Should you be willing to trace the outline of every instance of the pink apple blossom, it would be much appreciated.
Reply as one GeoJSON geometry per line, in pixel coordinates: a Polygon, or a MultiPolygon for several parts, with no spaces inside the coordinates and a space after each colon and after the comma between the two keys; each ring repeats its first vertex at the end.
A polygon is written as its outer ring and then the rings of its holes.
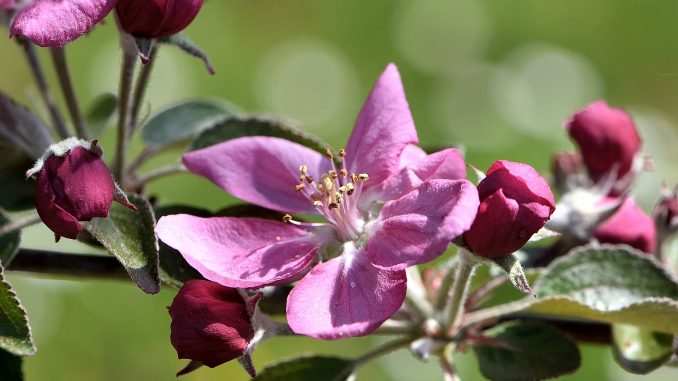
{"type": "Polygon", "coordinates": [[[90,31],[98,23],[103,20],[116,5],[117,0],[26,0],[17,3],[17,12],[11,26],[11,35],[24,37],[37,45],[45,47],[61,47],[71,42],[90,31]]]}
{"type": "Polygon", "coordinates": [[[401,307],[406,293],[406,267],[430,261],[443,253],[452,239],[460,235],[472,225],[479,203],[476,188],[467,180],[463,158],[457,150],[449,149],[429,155],[416,146],[418,138],[397,68],[390,64],[379,79],[362,109],[346,148],[339,151],[340,166],[336,166],[330,152],[325,156],[307,147],[276,137],[243,137],[185,154],[182,160],[190,171],[208,178],[229,193],[244,200],[267,208],[294,213],[318,214],[326,219],[326,223],[301,223],[286,215],[286,222],[251,218],[201,218],[188,215],[174,215],[161,218],[156,229],[158,236],[168,245],[180,251],[186,260],[208,279],[229,287],[253,288],[299,281],[290,293],[287,304],[287,320],[296,333],[327,339],[365,335],[373,331],[401,307]]]}

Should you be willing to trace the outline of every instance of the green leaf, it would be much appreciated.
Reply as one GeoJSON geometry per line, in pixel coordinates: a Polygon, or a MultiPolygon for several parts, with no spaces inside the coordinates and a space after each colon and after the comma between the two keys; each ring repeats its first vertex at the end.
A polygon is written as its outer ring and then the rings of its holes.
{"type": "Polygon", "coordinates": [[[34,159],[39,158],[50,144],[52,144],[53,140],[46,125],[36,116],[26,108],[17,103],[4,93],[0,92],[0,141],[12,147],[17,147],[34,159]]]}
{"type": "Polygon", "coordinates": [[[110,122],[117,109],[118,103],[117,97],[113,94],[109,93],[105,93],[95,98],[86,113],[86,120],[94,137],[100,137],[106,128],[110,126],[110,122]]]}
{"type": "Polygon", "coordinates": [[[485,332],[487,336],[496,341],[496,343],[481,344],[474,348],[477,356],[481,372],[486,377],[495,381],[514,381],[546,379],[572,373],[580,367],[581,358],[577,345],[571,338],[549,325],[535,322],[508,322],[495,327],[485,332]]]}
{"type": "MultiPolygon", "coordinates": [[[[21,230],[15,230],[15,231],[5,234],[0,235],[0,265],[6,267],[7,265],[18,251],[19,249],[21,237],[21,230]]],[[[10,218],[3,212],[5,211],[0,210],[0,229],[11,222],[10,218]]]]}
{"type": "Polygon", "coordinates": [[[270,117],[258,116],[230,118],[204,131],[193,143],[191,150],[195,150],[203,148],[236,138],[248,136],[266,136],[283,138],[300,144],[315,150],[324,154],[328,146],[319,139],[281,121],[270,117]]]}
{"type": "Polygon", "coordinates": [[[165,37],[162,37],[158,39],[159,42],[177,47],[178,48],[188,54],[202,60],[209,74],[213,75],[215,72],[211,63],[207,55],[191,40],[183,33],[177,33],[177,34],[165,37]]]}
{"type": "Polygon", "coordinates": [[[155,39],[151,39],[142,37],[134,37],[135,42],[140,58],[144,64],[148,63],[155,44],[155,39]]]}
{"type": "Polygon", "coordinates": [[[3,381],[23,381],[22,358],[4,350],[0,349],[0,373],[3,381]]]}
{"type": "Polygon", "coordinates": [[[112,254],[118,259],[125,268],[134,282],[146,293],[158,293],[160,289],[158,242],[154,231],[155,223],[154,213],[148,201],[138,196],[129,196],[129,201],[138,208],[136,212],[117,203],[111,205],[108,218],[96,218],[89,222],[84,222],[84,227],[112,254]]]}
{"type": "Polygon", "coordinates": [[[654,332],[634,326],[617,324],[613,326],[613,350],[615,359],[620,366],[630,373],[639,374],[646,374],[660,367],[670,359],[673,352],[673,335],[654,332]]]}
{"type": "Polygon", "coordinates": [[[518,258],[514,255],[509,255],[499,258],[495,258],[491,260],[494,263],[507,273],[511,282],[515,288],[525,294],[532,295],[534,296],[534,293],[530,286],[529,282],[518,258]]]}
{"type": "MultiPolygon", "coordinates": [[[[160,267],[159,272],[161,281],[166,284],[172,287],[179,288],[187,281],[191,279],[204,279],[201,274],[187,263],[180,252],[160,241],[159,262],[160,267]]],[[[162,207],[156,209],[156,215],[158,219],[164,216],[176,214],[188,214],[203,217],[208,217],[212,215],[209,211],[188,206],[180,205],[171,205],[162,207]]]]}
{"type": "MultiPolygon", "coordinates": [[[[501,284],[492,290],[488,297],[484,300],[480,301],[479,308],[485,308],[511,302],[521,298],[525,295],[515,287],[510,281],[508,277],[504,277],[505,281],[501,284]]],[[[543,269],[539,268],[530,268],[523,270],[528,281],[533,285],[541,275],[543,269]]]]}
{"type": "Polygon", "coordinates": [[[555,317],[585,319],[610,323],[630,324],[660,332],[671,333],[678,333],[678,283],[652,257],[622,245],[604,245],[595,247],[588,246],[576,249],[569,254],[553,262],[544,272],[534,288],[539,299],[526,299],[473,312],[467,315],[465,319],[466,325],[487,319],[517,313],[542,314],[555,317]]]}
{"type": "Polygon", "coordinates": [[[199,134],[203,131],[228,117],[233,116],[236,112],[233,107],[227,104],[200,100],[192,100],[172,106],[161,111],[152,117],[143,127],[141,134],[143,140],[147,145],[155,147],[160,147],[184,141],[199,134]]]}
{"type": "Polygon", "coordinates": [[[34,355],[36,350],[31,336],[31,332],[27,318],[26,312],[22,306],[11,286],[4,278],[2,273],[3,269],[0,265],[0,348],[10,352],[10,353],[21,356],[34,355]]]}
{"type": "Polygon", "coordinates": [[[342,381],[347,379],[352,371],[353,365],[353,361],[346,359],[336,357],[316,356],[306,356],[283,361],[266,367],[252,381],[276,381],[280,380],[291,381],[315,381],[319,380],[328,381],[342,381]]]}

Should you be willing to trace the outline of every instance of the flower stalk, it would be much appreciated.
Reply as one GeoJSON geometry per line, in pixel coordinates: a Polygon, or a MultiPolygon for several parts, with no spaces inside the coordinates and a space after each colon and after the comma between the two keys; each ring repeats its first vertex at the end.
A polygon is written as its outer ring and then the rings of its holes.
{"type": "Polygon", "coordinates": [[[57,106],[53,95],[46,80],[43,68],[38,58],[34,44],[28,40],[23,38],[18,38],[17,40],[22,47],[27,58],[30,68],[35,80],[42,98],[49,112],[54,128],[59,136],[64,139],[70,136],[68,129],[62,115],[57,106]]]}
{"type": "Polygon", "coordinates": [[[75,92],[69,70],[64,48],[52,48],[50,51],[54,65],[68,110],[76,130],[78,137],[85,139],[91,139],[87,125],[80,108],[75,92]]]}
{"type": "Polygon", "coordinates": [[[134,91],[134,99],[132,103],[131,118],[130,124],[132,133],[138,129],[139,125],[139,115],[143,102],[154,65],[155,59],[159,48],[156,44],[152,49],[149,55],[149,60],[147,64],[143,65],[140,71],[134,91]]]}
{"type": "Polygon", "coordinates": [[[132,93],[137,56],[135,44],[132,36],[121,30],[120,35],[121,45],[123,53],[119,92],[119,115],[117,136],[116,153],[113,168],[113,172],[115,177],[123,188],[126,188],[126,172],[125,170],[132,118],[131,114],[133,98],[132,93]]]}
{"type": "Polygon", "coordinates": [[[470,251],[464,248],[460,248],[458,254],[458,264],[456,268],[454,280],[451,288],[448,294],[449,298],[443,314],[445,321],[443,325],[446,331],[457,328],[463,315],[463,307],[469,291],[471,278],[479,262],[470,251]]]}

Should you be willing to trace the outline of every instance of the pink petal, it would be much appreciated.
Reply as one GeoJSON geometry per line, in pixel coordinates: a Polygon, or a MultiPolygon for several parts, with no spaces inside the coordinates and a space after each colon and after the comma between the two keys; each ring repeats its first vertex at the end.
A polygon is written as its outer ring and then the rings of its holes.
{"type": "Polygon", "coordinates": [[[331,167],[329,160],[318,152],[304,146],[281,138],[257,136],[240,138],[184,154],[183,161],[190,171],[208,178],[227,192],[246,201],[268,208],[287,212],[316,213],[311,201],[300,192],[295,191],[295,187],[299,182],[299,169],[302,164],[308,165],[308,173],[316,179],[320,179],[320,174],[328,171],[331,167]]]}
{"type": "Polygon", "coordinates": [[[415,127],[397,68],[394,64],[389,64],[373,88],[360,113],[346,148],[347,152],[347,169],[352,172],[369,174],[370,179],[364,186],[369,187],[376,186],[390,176],[398,173],[400,156],[402,151],[409,144],[416,144],[418,139],[415,127]]]}
{"type": "Polygon", "coordinates": [[[373,198],[384,200],[391,200],[399,197],[417,188],[426,180],[439,179],[444,179],[457,180],[466,179],[466,167],[462,154],[456,149],[452,148],[437,152],[427,156],[422,149],[417,148],[420,152],[415,151],[412,147],[417,146],[408,146],[403,152],[400,160],[401,166],[400,174],[388,178],[383,184],[383,190],[373,190],[374,195],[373,198]]]}
{"type": "Polygon", "coordinates": [[[487,197],[498,189],[502,189],[506,197],[512,198],[516,200],[520,203],[527,203],[539,200],[543,205],[547,205],[551,213],[555,210],[555,202],[553,194],[548,184],[544,178],[529,165],[505,160],[498,160],[487,171],[487,176],[478,186],[478,191],[481,199],[487,197]]]}
{"type": "Polygon", "coordinates": [[[404,300],[406,292],[406,276],[404,271],[389,271],[377,269],[368,262],[363,252],[355,252],[355,248],[349,243],[349,248],[352,252],[318,265],[295,286],[288,297],[287,312],[288,323],[294,332],[321,339],[336,339],[367,335],[377,328],[400,308],[404,300]]]}
{"type": "Polygon", "coordinates": [[[11,35],[16,36],[24,36],[35,44],[45,47],[60,47],[73,41],[88,32],[108,14],[114,7],[117,0],[35,0],[19,11],[12,24],[11,35]]]}
{"type": "Polygon", "coordinates": [[[229,287],[251,288],[294,281],[307,267],[315,257],[318,246],[308,232],[288,224],[270,220],[250,218],[203,218],[187,215],[173,215],[163,217],[159,220],[155,230],[161,240],[181,253],[188,263],[202,274],[205,278],[229,287]]]}
{"type": "Polygon", "coordinates": [[[14,0],[0,0],[0,9],[13,9],[16,5],[14,0]]]}
{"type": "Polygon", "coordinates": [[[594,237],[602,243],[621,244],[626,244],[644,252],[651,254],[655,252],[657,240],[656,238],[657,234],[655,224],[652,218],[645,213],[631,198],[627,198],[617,212],[602,224],[596,228],[593,233],[594,237]]]}
{"type": "Polygon", "coordinates": [[[380,212],[380,220],[374,227],[368,227],[372,234],[365,248],[373,264],[381,268],[392,270],[402,270],[409,266],[430,261],[441,255],[447,248],[451,240],[468,230],[474,221],[479,205],[478,195],[475,187],[468,180],[450,180],[436,179],[425,182],[417,189],[396,200],[386,203],[380,212]]]}

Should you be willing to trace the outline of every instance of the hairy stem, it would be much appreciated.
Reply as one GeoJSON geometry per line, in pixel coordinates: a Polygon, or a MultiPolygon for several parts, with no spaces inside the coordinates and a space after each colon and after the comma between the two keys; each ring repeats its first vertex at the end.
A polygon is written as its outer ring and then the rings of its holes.
{"type": "Polygon", "coordinates": [[[70,254],[64,253],[41,250],[25,249],[21,249],[9,264],[7,270],[29,272],[43,274],[63,276],[103,278],[112,279],[129,279],[129,276],[125,270],[120,264],[117,259],[111,256],[70,254]]]}
{"type": "Polygon", "coordinates": [[[447,302],[452,283],[455,278],[456,269],[459,262],[458,257],[454,257],[452,261],[446,266],[446,272],[443,278],[440,286],[437,293],[435,307],[436,311],[443,311],[447,302]]]}
{"type": "Polygon", "coordinates": [[[64,48],[52,48],[50,50],[64,98],[70,115],[76,130],[77,135],[81,138],[86,139],[90,139],[91,137],[84,118],[79,106],[68,67],[66,56],[64,48]]]}
{"type": "Polygon", "coordinates": [[[445,353],[441,353],[439,356],[441,367],[443,371],[443,377],[444,381],[460,381],[459,377],[456,373],[456,371],[451,361],[450,361],[445,353]]]}
{"type": "Polygon", "coordinates": [[[37,55],[35,47],[31,42],[24,38],[18,37],[17,40],[22,46],[28,61],[32,73],[37,85],[42,98],[48,110],[55,130],[62,140],[70,136],[70,135],[63,117],[60,112],[56,104],[55,100],[45,77],[44,71],[37,55]]]}
{"type": "Polygon", "coordinates": [[[137,56],[136,48],[132,36],[121,30],[120,35],[121,44],[123,52],[120,81],[119,94],[119,113],[117,137],[116,152],[113,168],[114,168],[114,174],[120,185],[125,189],[127,188],[125,167],[131,126],[132,92],[137,56]]]}
{"type": "Polygon", "coordinates": [[[464,248],[460,248],[458,254],[458,264],[456,268],[454,280],[449,293],[449,297],[444,312],[445,321],[443,325],[446,333],[451,328],[457,328],[463,315],[463,308],[470,286],[471,279],[477,265],[477,261],[472,254],[464,248]]]}
{"type": "Polygon", "coordinates": [[[130,124],[131,126],[131,133],[134,133],[138,127],[139,118],[139,114],[150,78],[159,46],[157,45],[153,47],[149,56],[149,61],[146,65],[142,66],[134,91],[134,99],[132,103],[131,118],[130,124]]]}
{"type": "Polygon", "coordinates": [[[40,217],[36,214],[31,214],[31,215],[12,221],[0,227],[0,236],[9,233],[16,231],[35,224],[40,222],[40,217]]]}
{"type": "Polygon", "coordinates": [[[187,168],[181,163],[174,163],[156,169],[145,174],[141,175],[136,179],[130,182],[129,189],[135,189],[140,187],[150,182],[169,175],[185,172],[187,168]]]}
{"type": "Polygon", "coordinates": [[[364,365],[370,362],[375,359],[390,353],[394,351],[407,346],[413,341],[413,337],[406,337],[404,338],[398,339],[387,343],[375,349],[354,360],[353,371],[355,371],[364,365]]]}
{"type": "Polygon", "coordinates": [[[422,320],[432,315],[433,309],[430,302],[426,298],[426,290],[423,284],[418,268],[413,266],[406,269],[407,279],[407,292],[405,301],[410,310],[413,312],[422,320]]]}

